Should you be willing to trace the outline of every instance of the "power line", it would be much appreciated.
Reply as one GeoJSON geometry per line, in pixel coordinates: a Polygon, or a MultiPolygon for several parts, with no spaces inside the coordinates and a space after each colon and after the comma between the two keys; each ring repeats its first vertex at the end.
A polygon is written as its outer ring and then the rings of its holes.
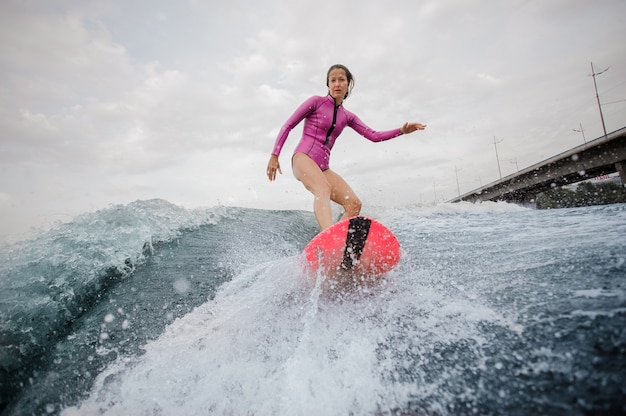
{"type": "Polygon", "coordinates": [[[620,100],[609,102],[604,103],[604,105],[614,104],[617,103],[626,101],[626,99],[621,99],[623,100],[620,100]]]}

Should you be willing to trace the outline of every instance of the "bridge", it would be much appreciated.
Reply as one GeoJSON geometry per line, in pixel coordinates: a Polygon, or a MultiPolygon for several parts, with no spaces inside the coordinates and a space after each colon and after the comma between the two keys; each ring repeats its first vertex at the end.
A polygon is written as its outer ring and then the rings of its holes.
{"type": "Polygon", "coordinates": [[[490,201],[504,201],[523,204],[533,204],[537,195],[543,191],[603,175],[619,172],[622,183],[626,185],[626,126],[609,134],[574,148],[484,186],[447,201],[454,202],[467,201],[471,202],[490,201]]]}

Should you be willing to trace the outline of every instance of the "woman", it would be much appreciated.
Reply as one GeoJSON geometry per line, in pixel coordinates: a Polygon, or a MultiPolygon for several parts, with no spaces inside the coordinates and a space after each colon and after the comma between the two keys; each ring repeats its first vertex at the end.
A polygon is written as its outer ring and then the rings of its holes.
{"type": "Polygon", "coordinates": [[[270,181],[276,180],[276,172],[282,173],[279,161],[280,152],[291,130],[304,119],[303,135],[292,156],[292,168],[295,176],[314,196],[314,213],[322,231],[333,224],[330,202],[331,200],[342,206],[344,210],[343,219],[350,218],[360,214],[361,202],[349,185],[336,173],[329,168],[330,152],[337,138],[347,125],[369,140],[375,142],[388,140],[401,135],[424,129],[427,125],[406,122],[402,127],[390,131],[377,132],[369,128],[355,115],[344,108],[342,103],[349,95],[354,85],[353,75],[345,66],[337,64],[330,67],[327,73],[328,96],[313,96],[300,105],[282,127],[279,133],[267,167],[267,175],[270,181]]]}

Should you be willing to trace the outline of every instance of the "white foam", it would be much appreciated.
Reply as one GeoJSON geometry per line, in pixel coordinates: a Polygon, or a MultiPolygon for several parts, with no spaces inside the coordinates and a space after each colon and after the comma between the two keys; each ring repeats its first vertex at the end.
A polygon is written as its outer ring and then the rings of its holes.
{"type": "MultiPolygon", "coordinates": [[[[597,289],[599,282],[573,278],[577,257],[606,251],[610,266],[623,257],[617,242],[625,222],[572,210],[543,212],[501,203],[461,204],[382,211],[374,213],[398,235],[406,251],[399,267],[390,273],[387,282],[366,295],[337,302],[323,298],[317,282],[304,278],[294,257],[248,267],[221,288],[216,298],[171,324],[161,337],[147,344],[143,357],[120,358],[98,377],[89,397],[80,405],[64,410],[63,415],[94,413],[107,415],[144,414],[178,414],[333,415],[391,413],[417,398],[424,414],[448,413],[455,403],[471,404],[474,397],[493,392],[478,392],[484,386],[470,375],[499,382],[501,374],[511,377],[511,362],[520,367],[514,374],[553,372],[571,373],[576,357],[559,349],[563,331],[548,324],[546,348],[525,340],[525,324],[534,329],[545,319],[585,316],[593,318],[603,314],[611,318],[625,313],[622,307],[605,312],[589,299],[611,300],[620,293],[597,289]],[[553,318],[544,315],[563,291],[585,299],[584,310],[565,301],[553,318]],[[592,243],[595,251],[586,249],[592,243]]],[[[516,383],[504,381],[495,394],[504,399],[512,397],[516,383]]]]}
{"type": "Polygon", "coordinates": [[[609,291],[599,288],[594,289],[578,290],[573,291],[573,297],[595,298],[608,297],[615,297],[624,296],[622,291],[617,292],[615,291],[609,291]]]}
{"type": "Polygon", "coordinates": [[[485,343],[475,326],[482,321],[507,321],[492,310],[465,297],[451,298],[418,283],[421,278],[404,265],[392,273],[389,281],[368,294],[339,302],[327,299],[300,273],[297,258],[288,258],[247,270],[223,286],[215,300],[204,304],[170,325],[160,338],[146,345],[144,355],[131,360],[122,357],[99,376],[89,398],[78,406],[63,410],[64,416],[91,413],[110,415],[139,414],[183,414],[329,415],[364,414],[391,408],[407,401],[412,394],[432,394],[439,391],[438,383],[399,382],[403,364],[394,356],[408,353],[405,349],[430,351],[435,341],[439,344],[470,338],[478,345],[485,343]]]}

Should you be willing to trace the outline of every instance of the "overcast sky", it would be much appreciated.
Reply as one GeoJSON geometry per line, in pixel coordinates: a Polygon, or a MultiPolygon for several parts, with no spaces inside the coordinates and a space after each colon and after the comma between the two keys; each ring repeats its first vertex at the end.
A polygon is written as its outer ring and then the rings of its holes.
{"type": "Polygon", "coordinates": [[[293,178],[289,160],[301,133],[301,125],[292,132],[280,158],[284,174],[270,184],[264,172],[278,129],[302,101],[312,95],[326,95],[325,76],[329,65],[343,62],[357,78],[354,92],[344,105],[377,131],[394,128],[409,120],[428,124],[427,130],[374,145],[347,128],[335,146],[330,165],[350,183],[367,207],[429,203],[457,196],[456,170],[462,194],[500,178],[493,144],[496,139],[503,177],[577,145],[603,135],[590,64],[604,73],[596,77],[608,132],[626,126],[626,0],[385,0],[315,0],[141,1],[71,0],[41,1],[1,0],[0,5],[0,239],[115,204],[158,197],[188,208],[219,205],[312,210],[312,196],[293,178]]]}

